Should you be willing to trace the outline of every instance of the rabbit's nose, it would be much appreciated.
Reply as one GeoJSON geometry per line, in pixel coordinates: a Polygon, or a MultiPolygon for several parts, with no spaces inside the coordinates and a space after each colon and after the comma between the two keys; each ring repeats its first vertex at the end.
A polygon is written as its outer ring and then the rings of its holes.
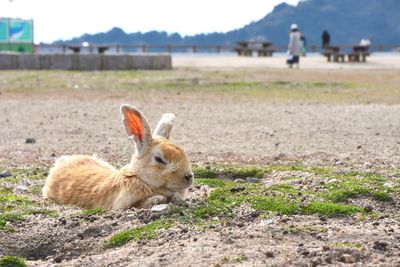
{"type": "Polygon", "coordinates": [[[184,178],[186,182],[190,184],[192,182],[193,176],[194,176],[192,172],[185,174],[184,178]]]}

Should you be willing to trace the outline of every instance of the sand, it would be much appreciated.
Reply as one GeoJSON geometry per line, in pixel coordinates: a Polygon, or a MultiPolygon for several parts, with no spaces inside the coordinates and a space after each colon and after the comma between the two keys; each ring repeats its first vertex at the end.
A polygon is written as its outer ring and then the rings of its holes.
{"type": "MultiPolygon", "coordinates": [[[[227,55],[225,54],[217,55],[186,54],[182,55],[173,56],[173,67],[178,68],[184,67],[187,68],[246,68],[275,68],[284,69],[289,67],[285,63],[286,58],[284,54],[279,54],[272,57],[239,57],[235,55],[227,55]]],[[[366,63],[351,63],[347,62],[343,63],[328,63],[325,57],[315,54],[305,57],[300,58],[300,68],[305,69],[347,69],[351,70],[366,69],[400,69],[400,53],[376,53],[368,57],[366,63]]]]}

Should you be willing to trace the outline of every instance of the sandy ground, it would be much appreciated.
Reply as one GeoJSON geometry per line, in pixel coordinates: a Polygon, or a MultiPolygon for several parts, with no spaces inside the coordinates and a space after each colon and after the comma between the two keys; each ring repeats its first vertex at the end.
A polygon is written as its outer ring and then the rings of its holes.
{"type": "MultiPolygon", "coordinates": [[[[173,67],[204,68],[239,68],[243,67],[260,68],[279,68],[283,69],[287,68],[286,62],[286,58],[283,54],[267,58],[268,57],[240,57],[233,55],[226,55],[222,54],[218,56],[197,55],[187,56],[184,55],[173,57],[173,67]]],[[[325,58],[319,55],[311,54],[312,55],[300,58],[300,68],[305,69],[331,70],[336,69],[356,70],[365,69],[400,69],[400,53],[385,54],[385,53],[374,53],[368,58],[366,63],[328,63],[325,58]]]]}
{"type": "Polygon", "coordinates": [[[400,126],[399,121],[400,105],[368,104],[364,105],[301,103],[276,103],[264,100],[250,99],[242,101],[227,98],[221,99],[211,95],[193,99],[184,95],[171,95],[161,93],[157,99],[144,95],[132,95],[128,97],[109,99],[102,95],[79,99],[68,96],[57,98],[53,96],[30,96],[28,100],[22,96],[0,95],[0,125],[0,164],[4,166],[39,163],[51,164],[55,157],[65,154],[81,153],[88,154],[96,153],[103,158],[121,163],[128,161],[133,147],[125,135],[120,120],[119,107],[121,103],[135,103],[148,117],[153,128],[163,112],[174,112],[177,116],[176,123],[172,135],[173,140],[187,149],[192,160],[196,162],[226,162],[267,163],[274,159],[285,160],[338,161],[362,164],[369,162],[379,164],[400,165],[400,126]],[[26,138],[36,138],[36,144],[25,144],[26,138]]]}
{"type": "MultiPolygon", "coordinates": [[[[123,131],[119,109],[120,103],[134,103],[145,113],[153,128],[163,112],[174,112],[177,116],[171,139],[186,148],[193,163],[252,163],[259,164],[295,162],[306,165],[331,165],[352,170],[384,170],[400,167],[400,104],[346,104],[276,101],[251,97],[222,97],[218,93],[196,94],[189,93],[147,92],[114,93],[107,92],[69,93],[0,93],[0,170],[25,166],[50,166],[58,156],[66,154],[95,154],[118,165],[127,163],[134,148],[123,131]],[[35,144],[24,143],[27,138],[35,138],[35,144]]],[[[380,217],[366,220],[356,216],[328,218],[324,216],[287,215],[271,214],[272,220],[266,220],[247,206],[237,211],[228,224],[220,225],[198,232],[180,225],[164,231],[154,240],[133,241],[119,248],[107,249],[103,244],[110,236],[121,230],[151,221],[154,215],[145,210],[132,210],[94,215],[71,216],[77,209],[49,204],[38,198],[42,206],[57,209],[57,217],[35,215],[17,225],[15,233],[0,233],[0,256],[14,254],[26,257],[30,266],[400,266],[400,246],[399,201],[398,197],[388,204],[372,203],[373,209],[382,213],[380,217]],[[289,225],[302,230],[292,233],[287,231],[289,225]],[[346,244],[361,244],[362,248],[346,247],[346,244]]],[[[209,57],[175,57],[173,65],[178,68],[221,68],[266,67],[286,68],[283,57],[263,58],[209,57]]],[[[400,69],[400,57],[386,58],[371,56],[367,64],[327,64],[323,58],[309,57],[302,59],[301,68],[313,68],[328,69],[400,69]]],[[[361,206],[371,203],[369,199],[357,199],[361,206]]],[[[268,176],[262,182],[273,183],[276,177],[268,176]]],[[[193,195],[202,188],[192,188],[193,195]]]]}

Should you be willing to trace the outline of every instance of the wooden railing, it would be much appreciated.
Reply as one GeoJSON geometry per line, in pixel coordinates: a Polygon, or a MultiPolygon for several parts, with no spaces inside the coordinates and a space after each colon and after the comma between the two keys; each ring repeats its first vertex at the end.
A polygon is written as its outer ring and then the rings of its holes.
{"type": "MultiPolygon", "coordinates": [[[[218,53],[235,52],[236,45],[176,45],[172,44],[160,45],[149,45],[145,44],[141,45],[119,45],[113,44],[107,45],[103,44],[99,45],[82,46],[74,45],[53,45],[41,44],[35,46],[34,52],[39,54],[56,53],[66,54],[67,53],[108,53],[113,54],[136,53],[149,53],[153,52],[174,53],[205,53],[218,53]]],[[[400,45],[384,45],[378,44],[369,46],[369,51],[374,52],[389,52],[394,50],[399,51],[400,45]]],[[[310,45],[306,47],[308,52],[321,52],[321,45],[310,45]]],[[[287,45],[272,45],[277,52],[286,52],[287,48],[287,45]]],[[[342,50],[351,50],[354,45],[334,45],[337,46],[342,50]]]]}

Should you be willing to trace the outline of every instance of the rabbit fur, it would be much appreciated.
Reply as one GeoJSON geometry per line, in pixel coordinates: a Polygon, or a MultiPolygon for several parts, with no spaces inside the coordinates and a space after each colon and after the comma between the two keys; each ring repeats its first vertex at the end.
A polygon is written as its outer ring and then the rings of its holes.
{"type": "Polygon", "coordinates": [[[108,209],[126,209],[132,207],[145,208],[156,204],[165,203],[173,198],[181,200],[185,199],[189,188],[193,180],[193,175],[187,154],[182,148],[168,141],[175,116],[169,113],[163,115],[156,127],[153,136],[146,118],[136,107],[125,104],[120,109],[123,116],[123,124],[126,132],[136,145],[136,151],[129,164],[118,170],[106,162],[94,156],[81,155],[63,156],[58,159],[50,171],[42,191],[45,198],[60,204],[66,204],[75,205],[85,209],[99,208],[108,209]]]}

